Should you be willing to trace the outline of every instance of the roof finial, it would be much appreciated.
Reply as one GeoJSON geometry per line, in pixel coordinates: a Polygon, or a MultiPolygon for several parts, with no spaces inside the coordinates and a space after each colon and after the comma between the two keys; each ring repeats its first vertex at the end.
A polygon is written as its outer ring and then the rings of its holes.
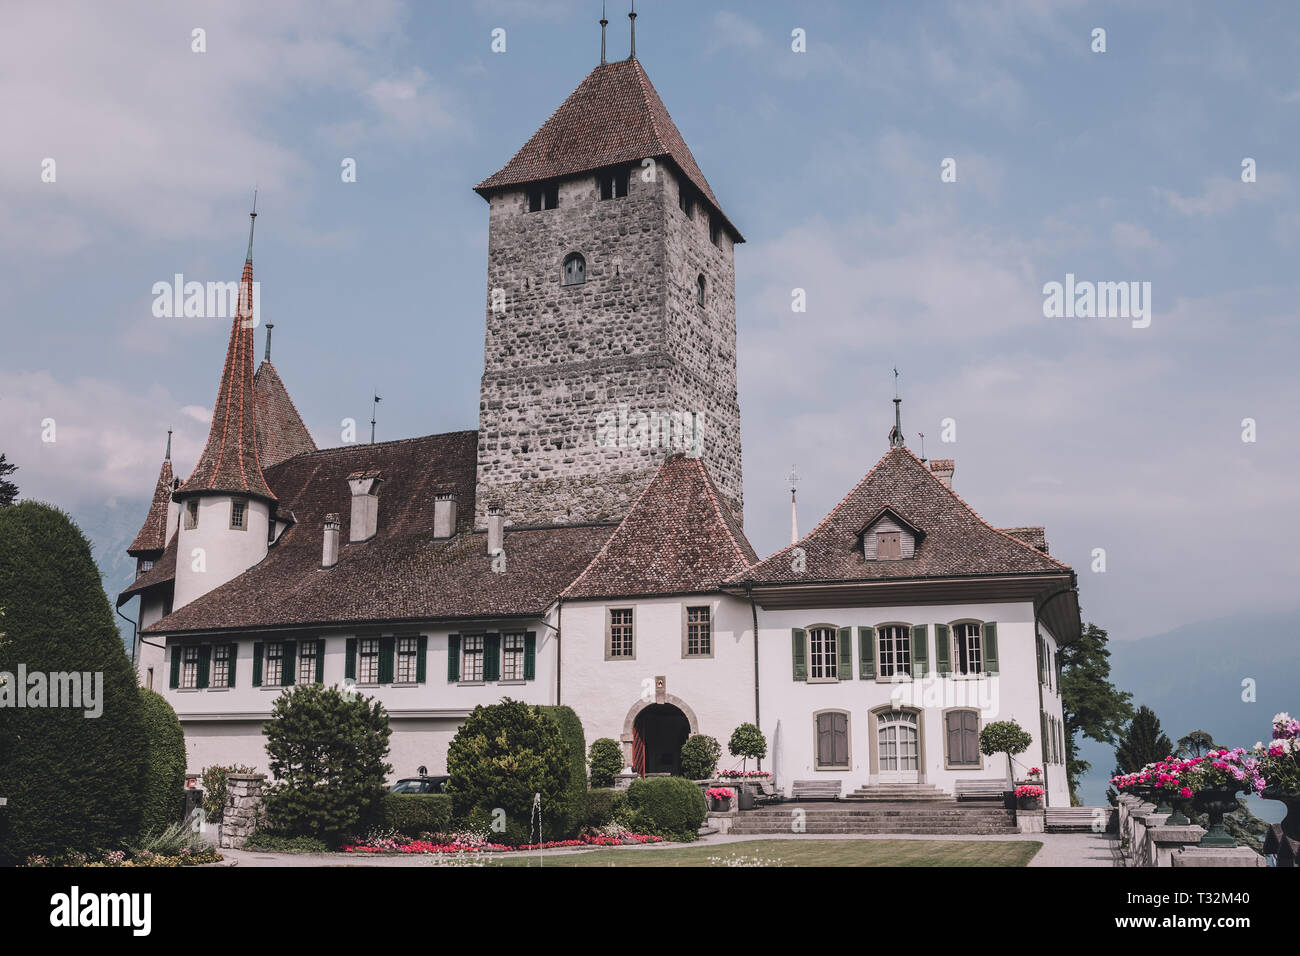
{"type": "Polygon", "coordinates": [[[898,395],[898,378],[899,374],[897,368],[894,368],[895,388],[895,397],[893,401],[895,405],[895,424],[890,433],[890,442],[891,448],[899,448],[904,446],[904,440],[901,428],[901,399],[898,395]]]}
{"type": "Polygon", "coordinates": [[[797,483],[800,479],[795,470],[795,466],[792,465],[791,474],[787,477],[790,483],[791,497],[791,545],[795,544],[799,541],[798,532],[796,505],[796,487],[797,483]]]}
{"type": "Polygon", "coordinates": [[[168,435],[165,459],[169,461],[171,458],[171,448],[173,429],[168,429],[167,435],[168,435]]]}
{"type": "Polygon", "coordinates": [[[605,2],[602,2],[602,17],[600,21],[601,29],[601,58],[600,62],[602,66],[606,64],[606,30],[608,23],[606,16],[605,2]]]}
{"type": "Polygon", "coordinates": [[[637,15],[635,11],[635,4],[633,0],[632,7],[629,17],[631,24],[631,39],[629,60],[636,59],[635,26],[635,22],[637,15]]]}
{"type": "Polygon", "coordinates": [[[375,444],[375,429],[377,417],[377,406],[380,401],[382,401],[381,397],[375,392],[373,397],[371,427],[372,425],[371,436],[371,444],[375,444]]]}
{"type": "Polygon", "coordinates": [[[250,214],[250,235],[246,259],[246,263],[252,263],[252,257],[253,235],[255,224],[257,190],[255,186],[252,210],[250,214]]]}
{"type": "Polygon", "coordinates": [[[266,325],[266,339],[264,361],[269,364],[271,361],[271,332],[274,327],[273,323],[268,322],[266,325]]]}

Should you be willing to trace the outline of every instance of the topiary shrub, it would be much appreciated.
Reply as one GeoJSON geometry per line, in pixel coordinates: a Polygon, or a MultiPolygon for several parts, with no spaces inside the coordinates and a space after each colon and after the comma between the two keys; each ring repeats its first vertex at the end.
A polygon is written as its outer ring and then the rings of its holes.
{"type": "Polygon", "coordinates": [[[585,734],[580,719],[571,707],[560,705],[541,705],[538,710],[556,725],[566,746],[569,769],[568,782],[563,801],[552,805],[549,809],[543,804],[543,818],[548,834],[555,834],[545,839],[568,839],[576,836],[581,829],[586,808],[587,777],[585,756],[586,752],[585,734]]]}
{"type": "Polygon", "coordinates": [[[447,758],[448,780],[447,793],[451,797],[455,818],[471,829],[485,833],[494,841],[516,846],[534,841],[532,822],[534,793],[540,793],[543,812],[543,841],[557,838],[550,825],[552,817],[548,808],[566,808],[572,766],[568,747],[555,721],[534,706],[506,698],[494,705],[475,707],[450,743],[447,758]]]}
{"type": "Polygon", "coordinates": [[[766,755],[766,740],[758,727],[752,723],[743,723],[736,728],[729,741],[729,751],[732,756],[739,756],[743,758],[742,768],[747,768],[748,759],[762,760],[766,755]]]}
{"type": "Polygon", "coordinates": [[[413,838],[424,832],[445,832],[451,829],[452,815],[452,802],[450,796],[443,794],[404,794],[386,793],[383,802],[382,823],[384,827],[413,838]]]}
{"type": "Polygon", "coordinates": [[[692,842],[698,838],[698,830],[707,817],[707,808],[703,794],[697,785],[682,777],[645,778],[634,781],[627,792],[626,805],[616,813],[620,822],[633,832],[648,833],[679,842],[692,842]]]}
{"type": "Polygon", "coordinates": [[[681,772],[684,777],[691,780],[703,780],[711,778],[716,770],[722,749],[720,743],[711,736],[696,734],[689,736],[681,750],[681,772]]]}
{"type": "Polygon", "coordinates": [[[586,810],[584,824],[587,828],[594,829],[602,828],[615,821],[619,812],[626,803],[626,792],[612,789],[592,789],[586,793],[586,810]]]}
{"type": "Polygon", "coordinates": [[[200,779],[204,794],[203,803],[204,819],[213,824],[220,824],[223,818],[227,792],[226,783],[228,775],[250,775],[256,773],[255,768],[238,764],[225,766],[215,765],[205,768],[201,772],[200,779]]]}
{"type": "Polygon", "coordinates": [[[378,819],[386,792],[384,781],[393,768],[385,762],[390,734],[387,711],[378,702],[358,694],[344,694],[337,688],[312,684],[295,686],[291,692],[282,693],[274,705],[272,720],[265,725],[270,770],[275,779],[264,801],[268,829],[290,836],[312,836],[334,845],[359,828],[373,824],[378,819]]]}
{"type": "Polygon", "coordinates": [[[994,722],[985,725],[981,731],[979,739],[981,752],[988,757],[1001,753],[1007,754],[1007,763],[1008,779],[1012,777],[1011,758],[1029,748],[1032,742],[1031,736],[1014,719],[994,722]]]}
{"type": "Polygon", "coordinates": [[[160,833],[172,824],[180,821],[184,812],[184,782],[186,759],[184,735],[175,711],[161,695],[151,690],[141,688],[140,692],[144,719],[146,754],[140,825],[142,834],[160,833]]]}
{"type": "Polygon", "coordinates": [[[623,751],[619,743],[611,738],[603,737],[592,742],[588,755],[588,763],[590,770],[590,787],[595,788],[605,788],[612,787],[616,775],[623,769],[623,751]]]}
{"type": "Polygon", "coordinates": [[[143,713],[137,678],[127,657],[86,538],[64,513],[47,505],[25,502],[0,509],[0,613],[0,671],[9,675],[0,692],[6,703],[0,707],[0,794],[8,798],[0,850],[0,862],[18,862],[32,855],[53,856],[64,852],[120,849],[139,834],[145,749],[143,713]],[[42,706],[14,707],[19,691],[33,704],[37,687],[29,679],[37,674],[93,675],[78,706],[50,706],[52,688],[47,684],[42,706]],[[18,664],[25,664],[29,685],[17,687],[18,664]]]}

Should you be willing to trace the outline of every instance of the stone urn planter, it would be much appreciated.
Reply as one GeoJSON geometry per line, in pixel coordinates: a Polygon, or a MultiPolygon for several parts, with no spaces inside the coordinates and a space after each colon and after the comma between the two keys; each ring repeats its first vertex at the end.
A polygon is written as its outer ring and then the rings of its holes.
{"type": "Polygon", "coordinates": [[[1017,809],[1028,811],[1042,809],[1042,805],[1041,798],[1032,796],[1022,796],[1016,799],[1017,809]]]}
{"type": "Polygon", "coordinates": [[[1171,793],[1167,798],[1172,807],[1172,812],[1166,820],[1166,825],[1173,826],[1186,826],[1191,824],[1191,820],[1187,815],[1187,811],[1192,805],[1193,797],[1184,797],[1176,793],[1171,793]]]}
{"type": "Polygon", "coordinates": [[[1236,847],[1236,840],[1228,833],[1222,820],[1226,814],[1238,809],[1237,788],[1222,786],[1201,790],[1195,794],[1193,800],[1195,807],[1209,816],[1209,829],[1200,842],[1200,847],[1236,847]]]}
{"type": "Polygon", "coordinates": [[[708,801],[710,811],[720,813],[728,812],[732,809],[733,793],[729,788],[719,787],[708,789],[705,795],[708,801]]]}
{"type": "Polygon", "coordinates": [[[1266,832],[1263,843],[1263,855],[1276,855],[1278,866],[1289,867],[1300,867],[1300,792],[1279,790],[1267,788],[1259,795],[1265,799],[1276,800],[1283,803],[1287,809],[1287,814],[1281,823],[1271,825],[1266,832]]]}

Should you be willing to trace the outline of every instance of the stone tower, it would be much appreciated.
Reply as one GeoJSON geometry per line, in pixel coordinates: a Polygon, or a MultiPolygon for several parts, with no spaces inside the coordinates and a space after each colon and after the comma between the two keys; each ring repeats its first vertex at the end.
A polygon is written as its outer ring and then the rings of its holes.
{"type": "Polygon", "coordinates": [[[738,521],[742,516],[741,442],[737,385],[733,247],[744,240],[725,214],[640,63],[634,57],[597,66],[505,167],[474,188],[489,202],[489,257],[487,283],[485,361],[480,407],[476,524],[484,527],[488,506],[499,504],[510,524],[571,523],[622,517],[667,455],[677,450],[700,455],[738,521]]]}

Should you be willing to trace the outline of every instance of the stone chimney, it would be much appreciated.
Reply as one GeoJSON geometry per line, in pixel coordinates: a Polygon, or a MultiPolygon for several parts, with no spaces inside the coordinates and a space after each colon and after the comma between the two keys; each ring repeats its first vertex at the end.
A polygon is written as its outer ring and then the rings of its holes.
{"type": "Polygon", "coordinates": [[[443,490],[435,494],[434,515],[434,537],[443,539],[453,537],[456,531],[457,507],[457,497],[454,490],[443,490]]]}
{"type": "Polygon", "coordinates": [[[374,536],[377,530],[378,487],[382,480],[378,471],[361,471],[350,474],[347,479],[352,495],[349,542],[354,543],[366,541],[374,536]]]}
{"type": "Polygon", "coordinates": [[[932,459],[929,464],[930,469],[934,476],[946,487],[952,489],[952,480],[955,469],[954,459],[932,459]]]}
{"type": "Polygon", "coordinates": [[[487,533],[487,549],[489,555],[496,555],[504,552],[504,517],[503,510],[500,505],[491,505],[488,510],[487,533]]]}
{"type": "Polygon", "coordinates": [[[339,543],[341,524],[338,513],[332,513],[325,516],[323,539],[322,568],[332,568],[338,563],[339,543]]]}

